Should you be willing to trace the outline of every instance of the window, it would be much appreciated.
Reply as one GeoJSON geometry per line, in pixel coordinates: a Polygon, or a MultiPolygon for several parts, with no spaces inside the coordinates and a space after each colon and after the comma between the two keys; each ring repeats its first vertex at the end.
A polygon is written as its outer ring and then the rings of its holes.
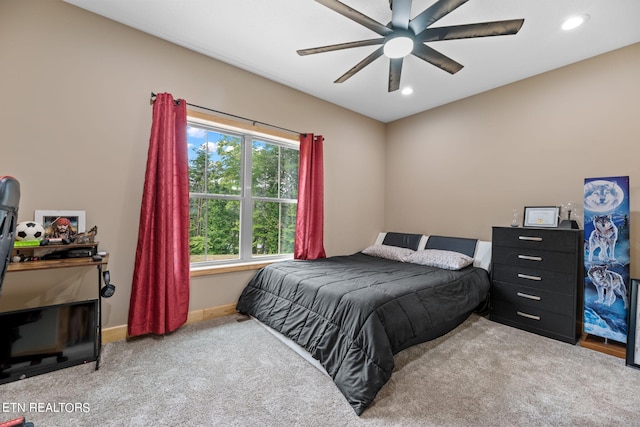
{"type": "Polygon", "coordinates": [[[226,263],[292,256],[294,243],[297,201],[299,147],[297,142],[230,129],[213,124],[189,120],[187,129],[190,193],[190,244],[191,264],[198,266],[216,263],[226,263]]]}

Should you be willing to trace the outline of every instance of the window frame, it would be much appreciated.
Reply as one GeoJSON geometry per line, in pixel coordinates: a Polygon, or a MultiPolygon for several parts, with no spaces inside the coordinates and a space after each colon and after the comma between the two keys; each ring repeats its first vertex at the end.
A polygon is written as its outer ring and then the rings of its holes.
{"type": "Polygon", "coordinates": [[[220,268],[256,264],[263,264],[293,258],[293,253],[265,255],[253,255],[253,203],[260,202],[292,203],[296,205],[299,200],[279,197],[252,196],[252,164],[253,142],[257,141],[299,151],[300,143],[289,134],[271,130],[253,125],[249,126],[242,123],[188,110],[187,115],[187,126],[193,125],[217,132],[241,138],[241,190],[239,195],[232,195],[189,192],[189,200],[193,200],[193,196],[207,200],[238,200],[240,204],[240,230],[238,258],[218,260],[210,260],[194,262],[190,262],[191,271],[200,271],[215,268],[220,268]]]}

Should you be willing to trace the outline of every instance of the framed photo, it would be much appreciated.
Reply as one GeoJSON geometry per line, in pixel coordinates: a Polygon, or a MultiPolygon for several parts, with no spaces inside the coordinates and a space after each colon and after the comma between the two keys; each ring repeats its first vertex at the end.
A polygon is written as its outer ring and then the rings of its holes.
{"type": "Polygon", "coordinates": [[[636,279],[631,279],[631,289],[629,301],[629,327],[627,339],[626,354],[626,365],[639,369],[640,369],[640,330],[637,329],[640,322],[640,310],[638,310],[638,287],[640,284],[640,280],[636,279]]]}
{"type": "Polygon", "coordinates": [[[560,211],[560,207],[550,206],[539,206],[535,207],[524,207],[524,216],[523,227],[548,227],[553,228],[558,226],[558,223],[560,211]]]}
{"type": "Polygon", "coordinates": [[[86,224],[86,216],[85,211],[76,211],[36,210],[34,220],[42,225],[45,231],[45,238],[53,239],[60,238],[71,238],[77,234],[85,232],[86,224]]]}

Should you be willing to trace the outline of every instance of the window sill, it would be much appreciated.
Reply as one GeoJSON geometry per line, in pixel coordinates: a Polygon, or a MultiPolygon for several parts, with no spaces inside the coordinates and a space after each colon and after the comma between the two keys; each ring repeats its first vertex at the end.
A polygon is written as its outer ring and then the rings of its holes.
{"type": "Polygon", "coordinates": [[[240,264],[211,266],[196,268],[190,270],[190,277],[196,277],[220,274],[253,270],[257,270],[268,265],[278,262],[283,261],[281,258],[276,260],[262,261],[242,263],[240,264]]]}

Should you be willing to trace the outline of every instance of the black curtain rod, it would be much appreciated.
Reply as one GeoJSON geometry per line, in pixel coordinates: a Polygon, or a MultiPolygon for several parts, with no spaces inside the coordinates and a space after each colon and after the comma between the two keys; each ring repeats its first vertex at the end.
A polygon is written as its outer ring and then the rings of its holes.
{"type": "MultiPolygon", "coordinates": [[[[224,112],[201,106],[193,104],[187,102],[186,105],[196,108],[224,115],[238,119],[244,120],[250,122],[254,125],[258,124],[281,130],[298,135],[302,135],[306,136],[306,133],[300,132],[277,126],[255,120],[232,114],[224,112]]],[[[155,93],[151,92],[151,102],[154,102],[156,97],[155,93]]]]}

